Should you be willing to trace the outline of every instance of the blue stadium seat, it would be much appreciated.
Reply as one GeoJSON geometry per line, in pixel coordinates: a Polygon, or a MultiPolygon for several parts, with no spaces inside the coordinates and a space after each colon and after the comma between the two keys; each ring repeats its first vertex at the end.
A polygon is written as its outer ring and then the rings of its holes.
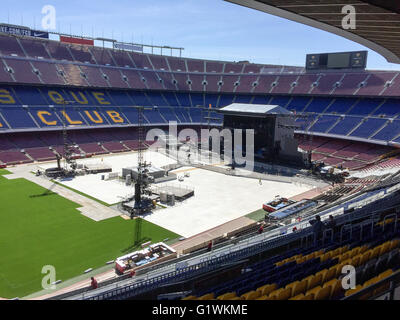
{"type": "Polygon", "coordinates": [[[180,105],[183,107],[191,107],[192,105],[191,100],[189,96],[189,94],[185,93],[177,93],[176,95],[180,105]]]}
{"type": "Polygon", "coordinates": [[[234,98],[234,103],[250,103],[253,97],[251,95],[247,95],[241,94],[240,95],[236,95],[235,100],[234,98]]]}
{"type": "Polygon", "coordinates": [[[315,97],[317,98],[313,98],[313,99],[309,105],[307,107],[304,112],[311,112],[322,113],[332,101],[332,98],[323,98],[315,97]]]}
{"type": "Polygon", "coordinates": [[[341,120],[331,129],[330,129],[328,133],[333,134],[342,135],[346,135],[352,130],[360,123],[362,119],[361,117],[347,116],[341,120]]]}
{"type": "Polygon", "coordinates": [[[379,107],[374,113],[374,115],[394,116],[400,113],[400,101],[397,99],[389,99],[379,107]]]}
{"type": "Polygon", "coordinates": [[[329,107],[325,112],[328,113],[333,113],[344,114],[348,112],[350,108],[357,100],[358,99],[350,98],[336,98],[335,100],[329,107]]]}
{"type": "Polygon", "coordinates": [[[129,94],[135,105],[140,106],[153,106],[153,105],[149,99],[147,97],[144,92],[134,91],[136,92],[130,92],[129,94]]]}
{"type": "Polygon", "coordinates": [[[234,97],[234,95],[230,94],[221,94],[218,105],[219,108],[225,107],[226,106],[232,104],[234,97]]]}
{"type": "Polygon", "coordinates": [[[386,123],[387,121],[386,119],[372,118],[367,118],[355,131],[350,134],[350,136],[355,136],[364,138],[368,138],[370,136],[374,133],[386,123]]]}
{"type": "Polygon", "coordinates": [[[351,109],[348,113],[348,114],[355,115],[368,115],[372,113],[383,101],[382,99],[360,99],[351,109]]]}
{"type": "Polygon", "coordinates": [[[145,95],[146,95],[148,100],[150,101],[151,105],[156,106],[164,106],[168,105],[167,101],[166,101],[161,93],[150,92],[146,92],[145,95]]]}
{"type": "Polygon", "coordinates": [[[4,107],[0,108],[0,111],[3,116],[8,123],[13,129],[32,128],[38,128],[26,109],[23,109],[22,106],[6,106],[8,107],[4,107]]]}
{"type": "Polygon", "coordinates": [[[164,98],[170,106],[175,106],[173,107],[179,106],[179,103],[176,97],[175,93],[171,92],[164,92],[161,94],[165,97],[164,98]]]}
{"type": "Polygon", "coordinates": [[[252,102],[254,104],[268,104],[271,99],[271,96],[267,96],[261,95],[263,96],[257,95],[255,95],[252,102]]]}
{"type": "Polygon", "coordinates": [[[294,111],[299,112],[303,111],[307,104],[310,102],[311,98],[309,97],[293,97],[293,98],[290,102],[286,107],[289,110],[296,110],[294,111]]]}
{"type": "Polygon", "coordinates": [[[388,122],[386,126],[373,136],[372,139],[382,140],[386,141],[390,141],[394,138],[398,136],[400,133],[400,120],[393,120],[392,122],[388,122]]]}
{"type": "Polygon", "coordinates": [[[317,122],[313,124],[313,126],[308,130],[312,131],[325,133],[323,132],[325,132],[331,127],[335,124],[340,117],[338,116],[324,115],[319,118],[318,118],[317,122]]]}

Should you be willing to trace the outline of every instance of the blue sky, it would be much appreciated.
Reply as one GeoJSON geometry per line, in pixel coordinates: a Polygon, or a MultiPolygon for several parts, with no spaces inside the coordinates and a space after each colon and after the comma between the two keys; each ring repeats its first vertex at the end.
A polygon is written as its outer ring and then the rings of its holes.
{"type": "MultiPolygon", "coordinates": [[[[303,66],[306,53],[312,53],[363,50],[366,48],[343,38],[306,26],[267,14],[219,0],[78,0],[2,0],[2,9],[0,13],[0,21],[15,24],[23,24],[30,27],[40,28],[42,17],[41,10],[44,5],[52,5],[56,8],[57,18],[57,31],[76,34],[110,38],[130,42],[184,47],[183,56],[190,57],[233,61],[246,60],[257,63],[294,65],[303,66]]],[[[399,65],[387,63],[385,59],[376,53],[369,51],[368,69],[400,69],[399,65]]]]}

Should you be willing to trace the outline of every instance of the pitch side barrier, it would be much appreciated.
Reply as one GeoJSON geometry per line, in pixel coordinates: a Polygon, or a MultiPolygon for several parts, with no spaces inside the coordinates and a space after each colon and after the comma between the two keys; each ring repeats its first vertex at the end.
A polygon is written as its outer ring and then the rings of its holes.
{"type": "Polygon", "coordinates": [[[241,246],[236,250],[229,253],[218,256],[212,255],[204,261],[194,265],[187,267],[153,278],[137,283],[120,288],[116,288],[90,297],[81,297],[86,300],[97,300],[120,299],[122,295],[124,299],[130,298],[142,293],[146,292],[163,285],[190,279],[195,276],[213,271],[216,269],[220,268],[221,264],[243,259],[274,248],[279,247],[299,239],[299,234],[293,234],[285,236],[281,236],[274,239],[268,239],[246,247],[245,245],[241,246]]]}

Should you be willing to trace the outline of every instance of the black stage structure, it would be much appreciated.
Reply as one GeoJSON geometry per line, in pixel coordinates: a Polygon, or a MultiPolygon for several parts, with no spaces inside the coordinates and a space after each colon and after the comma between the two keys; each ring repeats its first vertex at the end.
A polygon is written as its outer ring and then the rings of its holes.
{"type": "MultiPolygon", "coordinates": [[[[298,142],[294,137],[294,131],[298,126],[294,125],[296,116],[290,111],[278,105],[266,105],[250,104],[234,103],[218,110],[224,117],[223,128],[228,129],[233,138],[235,129],[240,129],[241,142],[239,139],[233,139],[232,148],[232,156],[235,150],[241,150],[244,157],[246,154],[246,129],[254,130],[254,161],[270,163],[282,164],[299,167],[306,167],[308,160],[306,155],[298,151],[298,142]]],[[[234,155],[232,163],[235,167],[234,155]]]]}

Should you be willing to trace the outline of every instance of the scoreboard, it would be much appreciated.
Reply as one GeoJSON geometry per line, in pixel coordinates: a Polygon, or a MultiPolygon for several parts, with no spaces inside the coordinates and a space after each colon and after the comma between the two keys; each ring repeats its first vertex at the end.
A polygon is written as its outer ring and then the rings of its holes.
{"type": "Polygon", "coordinates": [[[306,55],[306,70],[316,70],[339,69],[365,69],[367,62],[367,51],[358,51],[354,52],[346,52],[332,53],[310,54],[306,55]]]}

